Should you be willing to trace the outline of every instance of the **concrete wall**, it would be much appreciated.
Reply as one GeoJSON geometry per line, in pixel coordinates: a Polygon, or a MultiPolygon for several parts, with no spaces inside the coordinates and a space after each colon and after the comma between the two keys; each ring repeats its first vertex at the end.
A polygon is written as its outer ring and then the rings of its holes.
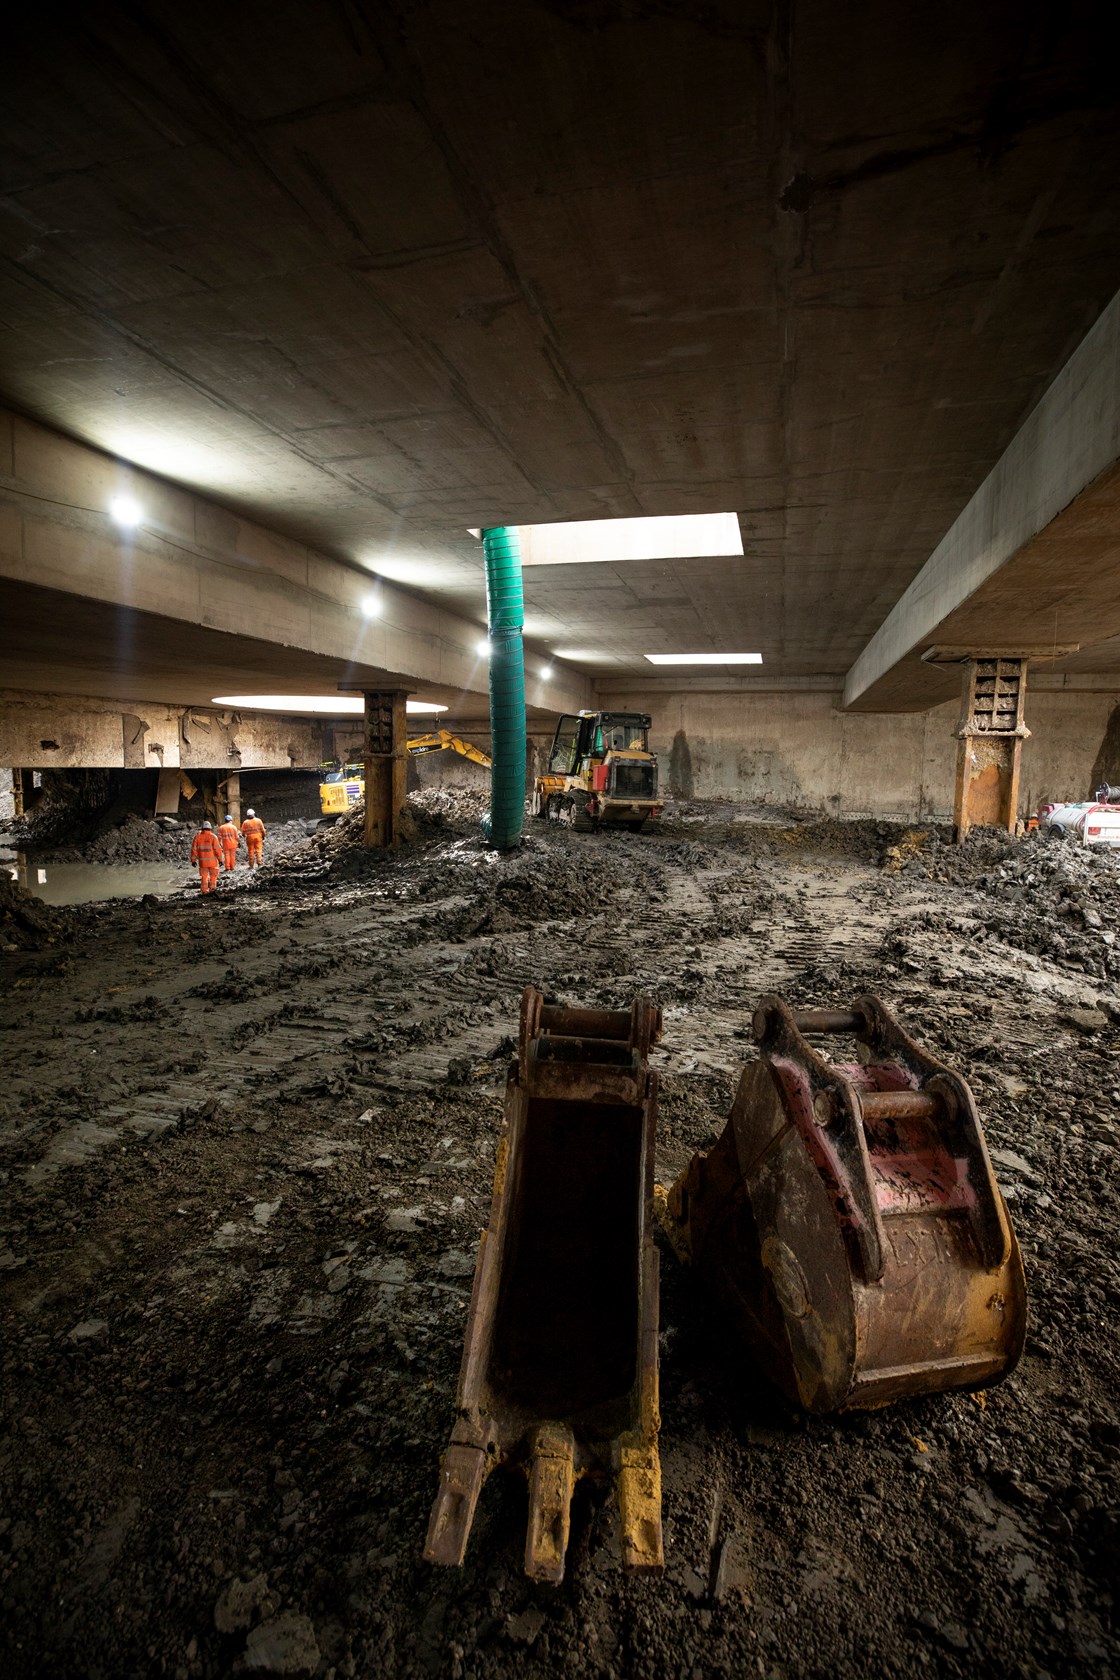
{"type": "Polygon", "coordinates": [[[10,691],[0,695],[0,762],[28,769],[100,768],[268,769],[313,768],[329,755],[330,725],[319,720],[264,713],[241,713],[135,702],[117,703],[90,698],[59,699],[10,691]]]}
{"type": "MultiPolygon", "coordinates": [[[[653,745],[660,759],[662,783],[698,798],[726,798],[811,809],[842,816],[866,815],[949,820],[952,808],[959,705],[956,701],[923,714],[856,714],[837,711],[839,692],[690,694],[629,692],[600,698],[603,708],[649,711],[653,719],[653,745]]],[[[1024,745],[1020,809],[1030,811],[1044,798],[1085,797],[1112,709],[1120,702],[1120,692],[1038,691],[1028,694],[1027,719],[1033,737],[1024,745]]]]}

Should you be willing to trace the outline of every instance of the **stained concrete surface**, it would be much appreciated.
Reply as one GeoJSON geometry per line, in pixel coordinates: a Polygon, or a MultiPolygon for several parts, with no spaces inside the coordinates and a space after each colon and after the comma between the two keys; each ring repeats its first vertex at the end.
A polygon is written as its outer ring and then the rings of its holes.
{"type": "MultiPolygon", "coordinates": [[[[675,791],[705,799],[737,799],[834,815],[945,820],[951,815],[960,699],[920,715],[860,715],[839,710],[839,691],[736,691],[711,693],[629,684],[603,693],[598,703],[606,708],[646,710],[652,717],[651,744],[659,757],[664,781],[675,791]]],[[[1020,810],[1032,813],[1043,799],[1089,798],[1094,789],[1118,696],[1115,683],[1084,690],[1052,686],[1057,680],[1043,673],[1036,688],[1028,679],[1026,714],[1031,733],[1022,750],[1020,810]]]]}
{"type": "Polygon", "coordinates": [[[414,802],[415,837],[397,858],[369,857],[337,831],[307,840],[246,888],[218,898],[58,912],[5,897],[0,915],[5,1093],[0,1581],[8,1674],[224,1676],[228,1674],[617,1676],[1009,1674],[1029,1680],[1114,1673],[1119,1453],[1116,1180],[1120,967],[1113,936],[1120,895],[1115,865],[1063,847],[978,841],[961,852],[888,825],[744,821],[767,813],[683,805],[659,835],[582,837],[534,823],[524,852],[502,859],[479,844],[476,796],[435,791],[414,802]],[[666,1006],[657,1174],[665,1182],[724,1124],[758,993],[776,987],[801,1002],[837,1003],[871,987],[974,1086],[1026,1257],[1033,1321],[1020,1370],[984,1397],[935,1397],[841,1419],[808,1420],[784,1407],[730,1344],[704,1295],[664,1251],[661,1349],[666,1576],[654,1582],[620,1575],[613,1499],[586,1487],[577,1497],[567,1578],[560,1589],[533,1588],[520,1574],[526,1499],[515,1479],[491,1479],[462,1572],[433,1572],[418,1556],[446,1434],[520,988],[530,980],[567,999],[617,1006],[645,988],[666,1006]]]}
{"type": "MultiPolygon", "coordinates": [[[[746,555],[719,567],[672,565],[655,574],[539,579],[538,612],[563,625],[586,670],[640,669],[643,651],[721,642],[729,623],[761,630],[773,668],[784,674],[847,670],[1115,291],[1120,270],[1118,113],[1109,71],[1108,8],[1073,4],[1026,28],[1018,9],[945,0],[933,19],[887,2],[807,10],[741,0],[646,5],[594,0],[501,4],[219,6],[143,0],[87,8],[72,28],[49,6],[11,17],[2,74],[5,163],[0,178],[0,394],[20,411],[210,498],[213,547],[239,556],[235,514],[358,567],[377,567],[474,622],[483,590],[468,526],[704,511],[738,512],[746,555]]],[[[470,638],[447,638],[448,682],[466,681],[470,638]]],[[[260,595],[268,615],[292,622],[279,591],[260,595]]],[[[36,559],[47,567],[63,541],[50,529],[36,559]]],[[[335,634],[303,647],[337,651],[335,634]]]]}

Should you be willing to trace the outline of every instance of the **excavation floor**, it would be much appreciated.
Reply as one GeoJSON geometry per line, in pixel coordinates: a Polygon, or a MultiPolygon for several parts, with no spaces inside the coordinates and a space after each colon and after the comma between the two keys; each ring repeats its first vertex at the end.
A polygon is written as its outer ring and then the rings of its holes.
{"type": "Polygon", "coordinates": [[[1114,1609],[1120,1464],[1120,1212],[1116,1147],[1120,1100],[1116,870],[1035,842],[956,853],[866,824],[774,828],[686,811],[659,834],[580,836],[537,823],[520,855],[496,857],[453,809],[391,860],[358,852],[340,835],[317,836],[251,881],[216,894],[64,911],[0,901],[3,1025],[0,1643],[5,1676],[222,1676],[235,1673],[340,1676],[675,1676],[1106,1675],[1120,1668],[1114,1609]],[[666,1572],[661,1580],[627,1580],[618,1567],[615,1505],[604,1489],[580,1488],[564,1585],[535,1588],[520,1573],[526,1494],[517,1479],[495,1476],[485,1490],[464,1570],[434,1572],[419,1557],[440,1454],[451,1426],[462,1333],[521,987],[531,980],[562,999],[618,1007],[644,989],[665,1004],[658,1176],[666,1183],[724,1125],[760,992],[826,1005],[877,990],[915,1036],[972,1080],[1027,1260],[1033,1323],[1018,1373],[983,1397],[938,1397],[822,1422],[792,1413],[735,1351],[693,1280],[663,1251],[661,1372],[666,1572]]]}

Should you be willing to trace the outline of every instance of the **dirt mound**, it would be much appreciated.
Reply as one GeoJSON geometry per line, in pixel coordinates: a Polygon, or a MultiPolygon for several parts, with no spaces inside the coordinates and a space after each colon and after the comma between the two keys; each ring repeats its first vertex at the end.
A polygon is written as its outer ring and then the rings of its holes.
{"type": "Polygon", "coordinates": [[[0,947],[10,950],[39,950],[58,942],[71,927],[74,918],[66,912],[45,905],[8,879],[0,878],[0,947]]]}
{"type": "Polygon", "coordinates": [[[31,854],[45,862],[83,862],[113,865],[127,863],[189,860],[191,844],[195,828],[186,824],[167,825],[164,820],[147,818],[131,812],[119,826],[113,827],[87,842],[53,846],[49,851],[39,850],[34,837],[27,847],[31,854]]]}
{"type": "MultiPolygon", "coordinates": [[[[783,831],[780,836],[783,845],[793,847],[821,856],[849,857],[868,862],[883,862],[893,850],[907,843],[907,836],[913,833],[916,825],[879,819],[855,819],[827,818],[800,824],[794,829],[783,831]]],[[[936,844],[951,838],[951,832],[944,826],[930,825],[921,830],[936,844]]]]}
{"type": "MultiPolygon", "coordinates": [[[[922,847],[889,873],[874,848],[903,835],[827,824],[824,859],[761,824],[586,837],[531,822],[522,851],[493,853],[465,801],[436,794],[413,804],[414,839],[389,855],[359,845],[361,814],[270,861],[249,890],[84,910],[56,953],[5,956],[5,1126],[0,1133],[0,1310],[4,1315],[5,1431],[0,1431],[0,1595],[11,1680],[96,1673],[217,1680],[236,1672],[543,1680],[554,1676],[831,1675],[1094,1675],[1115,1672],[1118,1484],[1117,1035],[1108,1011],[1120,988],[1090,985],[1072,963],[1112,891],[1111,870],[1062,847],[922,847]],[[726,1321],[667,1249],[662,1255],[660,1411],[667,1573],[657,1581],[622,1575],[614,1498],[580,1481],[565,1585],[541,1589],[523,1578],[525,1484],[496,1474],[486,1486],[463,1570],[434,1572],[419,1557],[449,1426],[521,988],[529,980],[566,1000],[623,1007],[641,990],[665,1002],[656,1176],[666,1184],[723,1129],[743,1064],[754,1056],[751,1011],[763,991],[827,1006],[879,991],[919,1040],[971,1081],[1026,1256],[1033,1320],[1020,1371],[985,1396],[943,1395],[825,1419],[791,1412],[742,1361],[726,1321]],[[1029,957],[986,930],[997,916],[1022,930],[1058,928],[1070,955],[1029,957]]],[[[49,925],[63,916],[15,894],[3,902],[49,925]]]]}

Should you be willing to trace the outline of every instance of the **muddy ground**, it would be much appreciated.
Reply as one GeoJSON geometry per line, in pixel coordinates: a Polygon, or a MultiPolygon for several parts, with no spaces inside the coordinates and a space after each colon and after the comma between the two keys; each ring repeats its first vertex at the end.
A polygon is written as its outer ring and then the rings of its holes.
{"type": "Polygon", "coordinates": [[[535,823],[522,853],[502,858],[483,849],[468,799],[426,794],[406,850],[387,860],[321,834],[217,894],[51,912],[4,888],[0,908],[4,1062],[0,1532],[3,1671],[7,1676],[222,1676],[238,1673],[437,1676],[646,1676],[1103,1675],[1118,1671],[1116,1486],[1120,1477],[1120,1212],[1117,1201],[1120,891],[1114,866],[1038,841],[953,848],[876,824],[760,825],[729,809],[682,808],[658,835],[581,836],[535,823]],[[876,989],[923,1043],[972,1080],[1027,1261],[1033,1321],[1020,1370],[984,1396],[935,1397],[826,1421],[798,1416],[735,1351],[695,1282],[662,1251],[661,1387],[666,1575],[629,1580],[619,1571],[613,1499],[581,1486],[564,1585],[534,1588],[520,1573],[526,1494],[516,1478],[496,1475],[485,1490],[464,1570],[435,1572],[419,1556],[448,1430],[475,1249],[487,1213],[493,1153],[520,989],[531,980],[562,999],[619,1006],[644,989],[665,1005],[658,1167],[664,1183],[724,1125],[760,992],[831,1005],[876,989]]]}

